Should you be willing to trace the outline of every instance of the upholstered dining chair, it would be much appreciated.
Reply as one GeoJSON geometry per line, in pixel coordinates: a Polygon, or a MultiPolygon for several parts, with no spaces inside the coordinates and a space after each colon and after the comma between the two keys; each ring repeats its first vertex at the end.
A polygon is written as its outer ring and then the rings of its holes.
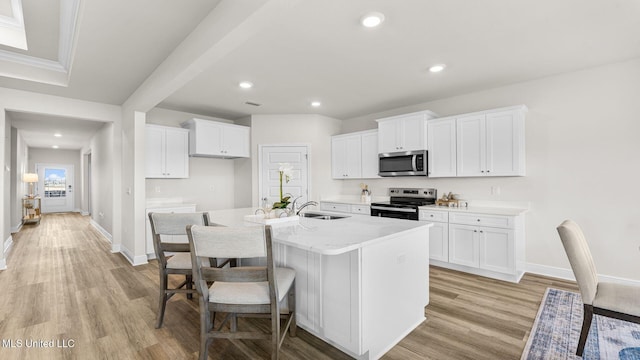
{"type": "MultiPolygon", "coordinates": [[[[156,324],[156,328],[162,327],[167,301],[176,293],[186,293],[189,299],[198,292],[193,288],[193,283],[191,258],[186,229],[187,225],[197,224],[204,226],[209,225],[208,213],[158,213],[150,212],[149,216],[155,253],[157,258],[160,278],[159,297],[159,304],[156,324]],[[169,274],[185,275],[185,281],[175,288],[168,288],[168,278],[169,274]]],[[[224,266],[226,262],[219,264],[215,258],[210,260],[217,266],[224,266]]]]}
{"type": "Polygon", "coordinates": [[[571,220],[566,220],[556,228],[561,239],[578,284],[584,305],[584,314],[583,323],[577,348],[576,355],[582,356],[591,324],[594,314],[636,323],[640,323],[640,287],[604,282],[599,281],[594,262],[585,237],[579,226],[571,220]]]}
{"type": "Polygon", "coordinates": [[[291,337],[296,335],[295,304],[295,273],[294,269],[275,267],[272,249],[271,226],[225,227],[210,227],[193,225],[187,227],[195,280],[195,285],[198,292],[200,307],[200,347],[199,360],[207,359],[208,347],[214,338],[234,339],[238,338],[261,339],[271,339],[272,359],[278,359],[281,346],[288,330],[291,337]],[[231,258],[247,258],[266,257],[266,266],[223,268],[210,267],[201,260],[208,257],[231,258]],[[271,333],[242,331],[238,331],[237,316],[254,317],[271,317],[271,333]],[[214,329],[215,313],[226,313],[226,317],[214,329]],[[228,321],[231,327],[227,332],[224,328],[228,321]],[[284,326],[280,325],[282,320],[286,320],[284,326]],[[207,282],[213,282],[210,288],[207,282]]]}

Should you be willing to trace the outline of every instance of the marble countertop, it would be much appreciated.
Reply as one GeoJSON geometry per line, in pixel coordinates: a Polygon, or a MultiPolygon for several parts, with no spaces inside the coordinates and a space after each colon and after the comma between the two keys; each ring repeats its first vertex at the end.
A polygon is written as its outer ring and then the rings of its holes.
{"type": "Polygon", "coordinates": [[[524,213],[528,211],[528,209],[522,208],[498,207],[482,207],[478,206],[462,207],[450,207],[431,205],[421,206],[418,208],[421,210],[430,210],[441,211],[456,212],[473,213],[493,215],[516,216],[524,213]]]}
{"type": "MultiPolygon", "coordinates": [[[[348,217],[334,220],[325,220],[301,217],[298,222],[289,222],[272,224],[272,230],[273,240],[278,243],[325,255],[336,255],[344,253],[392,238],[400,233],[411,232],[419,228],[433,226],[431,222],[401,220],[397,219],[373,217],[362,215],[350,215],[339,213],[332,214],[348,217]]],[[[254,215],[255,208],[242,208],[240,209],[218,210],[208,211],[212,223],[225,226],[254,226],[260,224],[244,221],[244,215],[254,215]]],[[[331,214],[330,212],[321,211],[321,213],[331,214]]]]}

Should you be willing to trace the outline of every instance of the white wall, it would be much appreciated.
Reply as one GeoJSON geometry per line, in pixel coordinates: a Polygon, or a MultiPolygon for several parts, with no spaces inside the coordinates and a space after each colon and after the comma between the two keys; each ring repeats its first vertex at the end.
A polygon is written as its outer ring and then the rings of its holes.
{"type": "Polygon", "coordinates": [[[3,141],[2,146],[4,151],[3,158],[3,163],[2,174],[4,185],[2,188],[3,198],[7,200],[2,202],[3,214],[2,220],[3,224],[2,240],[2,244],[9,244],[11,235],[10,231],[11,227],[11,199],[11,125],[11,121],[6,121],[3,125],[4,131],[2,135],[3,141]]]}
{"type": "Polygon", "coordinates": [[[101,129],[97,131],[90,142],[89,149],[85,150],[80,153],[84,154],[91,151],[91,190],[90,197],[91,209],[82,209],[90,212],[92,220],[110,234],[113,235],[113,223],[114,217],[113,206],[113,198],[112,193],[108,190],[113,188],[113,180],[112,175],[114,171],[114,136],[114,123],[105,123],[101,129]]]}
{"type": "Polygon", "coordinates": [[[252,192],[251,203],[254,207],[259,205],[258,192],[258,145],[294,143],[302,144],[307,143],[311,145],[310,152],[310,194],[309,199],[316,200],[331,195],[337,194],[341,188],[341,183],[330,181],[331,173],[331,145],[330,136],[340,133],[341,124],[340,120],[318,115],[255,115],[251,117],[251,175],[245,165],[245,171],[236,171],[236,177],[245,178],[251,176],[252,182],[252,192]]]}
{"type": "MultiPolygon", "coordinates": [[[[428,109],[444,116],[513,105],[524,104],[529,108],[526,118],[526,149],[527,177],[430,179],[422,178],[397,178],[366,181],[376,195],[383,195],[390,186],[436,187],[440,193],[451,191],[471,200],[519,201],[531,202],[531,210],[526,214],[527,263],[569,269],[569,264],[555,228],[565,219],[573,219],[583,227],[600,274],[636,280],[640,280],[640,196],[638,155],[640,155],[640,122],[638,118],[640,111],[640,60],[635,60],[445,99],[345,121],[342,129],[343,133],[375,128],[374,117],[428,109]],[[490,195],[491,186],[500,186],[501,195],[490,195]]],[[[356,194],[358,181],[337,181],[342,183],[342,194],[356,194]]]]}
{"type": "MultiPolygon", "coordinates": [[[[257,144],[254,144],[252,139],[251,145],[252,153],[252,158],[244,159],[238,159],[234,160],[234,207],[239,208],[250,207],[254,205],[253,197],[252,172],[253,150],[255,147],[257,155],[257,144]]],[[[247,126],[251,126],[251,117],[247,117],[242,119],[238,119],[234,122],[239,125],[247,126]]],[[[255,136],[252,133],[251,137],[253,140],[255,136]]]]}
{"type": "Polygon", "coordinates": [[[22,198],[29,192],[28,185],[22,181],[22,175],[28,171],[28,148],[21,135],[21,131],[13,127],[11,130],[12,135],[11,139],[12,143],[11,150],[11,186],[11,201],[12,205],[11,210],[11,232],[15,232],[20,228],[22,221],[22,198]]]}
{"type": "MultiPolygon", "coordinates": [[[[189,157],[189,179],[146,179],[146,199],[154,199],[181,198],[186,203],[195,203],[198,211],[234,208],[234,164],[235,160],[198,157],[189,157]]],[[[178,127],[185,121],[194,117],[230,123],[233,121],[223,119],[208,117],[200,115],[158,108],[154,108],[147,115],[147,123],[167,126],[178,127]]]]}

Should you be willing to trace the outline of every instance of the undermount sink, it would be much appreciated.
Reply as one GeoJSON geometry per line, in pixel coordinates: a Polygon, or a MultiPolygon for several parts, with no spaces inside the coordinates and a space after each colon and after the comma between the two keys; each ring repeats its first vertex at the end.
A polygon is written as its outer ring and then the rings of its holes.
{"type": "Polygon", "coordinates": [[[306,212],[298,214],[300,217],[311,218],[315,219],[328,220],[333,220],[345,218],[350,217],[348,216],[343,216],[326,214],[310,212],[306,212]]]}

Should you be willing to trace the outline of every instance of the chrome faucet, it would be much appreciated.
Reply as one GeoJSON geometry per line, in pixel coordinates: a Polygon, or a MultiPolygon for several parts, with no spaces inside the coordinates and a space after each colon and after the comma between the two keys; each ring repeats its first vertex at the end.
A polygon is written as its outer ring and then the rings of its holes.
{"type": "Polygon", "coordinates": [[[315,201],[308,201],[301,205],[297,211],[294,213],[298,216],[301,211],[301,210],[308,206],[316,206],[319,204],[315,201]]]}
{"type": "Polygon", "coordinates": [[[291,213],[295,215],[296,213],[297,215],[297,201],[304,196],[297,196],[291,203],[291,213]]]}

